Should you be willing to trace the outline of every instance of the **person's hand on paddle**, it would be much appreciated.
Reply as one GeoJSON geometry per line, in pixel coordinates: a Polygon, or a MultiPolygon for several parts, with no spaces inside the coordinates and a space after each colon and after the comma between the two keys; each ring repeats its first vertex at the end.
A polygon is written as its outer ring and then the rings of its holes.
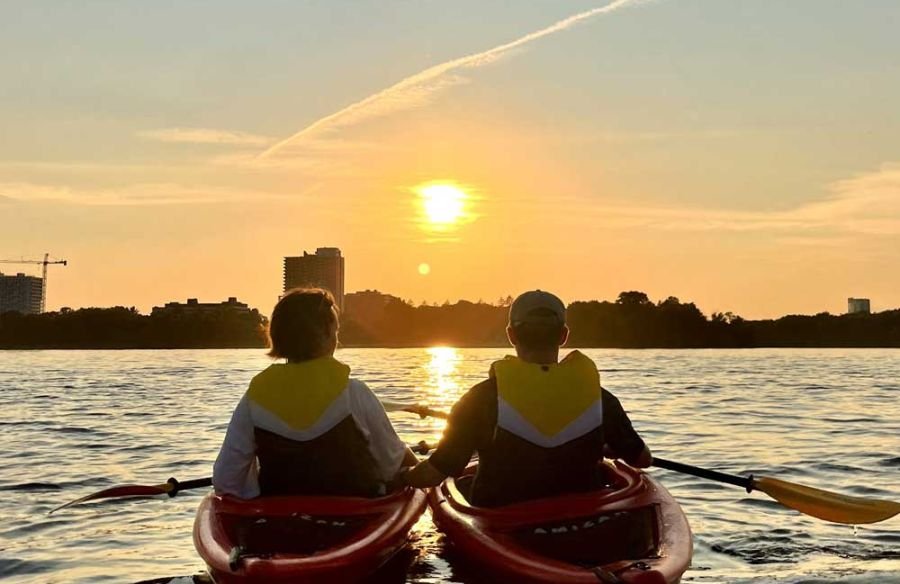
{"type": "Polygon", "coordinates": [[[429,461],[425,460],[417,464],[416,466],[401,473],[399,478],[405,484],[417,488],[428,488],[437,486],[447,477],[433,465],[429,461]]]}
{"type": "Polygon", "coordinates": [[[631,466],[637,468],[647,468],[653,465],[653,458],[650,449],[645,444],[641,451],[637,456],[629,457],[620,456],[609,444],[604,444],[603,451],[604,458],[611,459],[621,459],[631,466]]]}

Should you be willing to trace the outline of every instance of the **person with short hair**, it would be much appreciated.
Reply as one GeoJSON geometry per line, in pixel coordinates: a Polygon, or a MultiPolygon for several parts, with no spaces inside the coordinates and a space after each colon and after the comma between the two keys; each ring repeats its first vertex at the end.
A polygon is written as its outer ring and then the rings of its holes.
{"type": "Polygon", "coordinates": [[[333,296],[326,289],[292,289],[279,300],[273,311],[268,331],[271,357],[287,361],[271,365],[252,379],[248,389],[235,408],[214,467],[213,482],[216,492],[246,499],[264,495],[326,495],[375,497],[385,494],[402,466],[415,464],[417,458],[398,437],[380,401],[362,381],[350,377],[350,367],[333,358],[338,342],[339,315],[333,296]]]}
{"type": "Polygon", "coordinates": [[[547,292],[536,290],[521,294],[510,307],[507,335],[517,354],[492,364],[488,379],[472,387],[453,407],[440,443],[430,457],[402,475],[401,480],[412,486],[422,488],[436,486],[449,476],[460,476],[475,452],[479,457],[477,471],[467,497],[473,505],[492,507],[572,492],[588,491],[599,487],[598,462],[606,453],[636,467],[649,467],[652,462],[651,453],[635,430],[617,398],[601,387],[598,370],[593,361],[579,351],[573,351],[559,361],[559,349],[568,339],[565,306],[559,298],[547,292]]]}

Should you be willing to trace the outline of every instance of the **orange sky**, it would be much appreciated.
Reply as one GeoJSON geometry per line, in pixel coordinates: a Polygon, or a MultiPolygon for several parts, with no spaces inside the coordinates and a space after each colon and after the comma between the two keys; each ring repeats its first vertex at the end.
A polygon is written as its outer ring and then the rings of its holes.
{"type": "Polygon", "coordinates": [[[148,10],[146,23],[115,13],[94,24],[90,14],[17,14],[21,27],[1,42],[0,73],[12,88],[0,103],[0,257],[40,257],[46,251],[71,263],[51,268],[48,307],[134,305],[142,310],[188,296],[211,302],[234,295],[267,313],[280,291],[282,257],[323,246],[339,246],[348,260],[346,290],[377,289],[414,300],[495,299],[540,286],[568,299],[613,299],[622,290],[641,289],[657,300],[673,294],[707,312],[730,310],[749,317],[845,310],[847,296],[869,296],[876,311],[900,306],[900,121],[893,106],[900,96],[896,65],[900,42],[887,23],[899,10],[881,5],[862,15],[845,4],[802,1],[765,10],[743,4],[743,21],[734,24],[734,2],[700,2],[696,7],[661,1],[522,5],[521,13],[506,15],[503,3],[462,3],[457,11],[433,6],[399,7],[376,31],[367,26],[368,3],[339,20],[327,5],[264,8],[260,14],[235,5],[213,17],[187,11],[170,32],[171,48],[154,44],[154,21],[169,22],[165,7],[148,10]],[[423,222],[422,200],[415,187],[433,182],[457,184],[466,194],[464,216],[439,231],[423,222]],[[219,27],[236,45],[194,34],[199,25],[219,27]],[[799,8],[815,4],[822,23],[814,27],[799,8]],[[281,21],[305,27],[300,35],[281,21]]]}

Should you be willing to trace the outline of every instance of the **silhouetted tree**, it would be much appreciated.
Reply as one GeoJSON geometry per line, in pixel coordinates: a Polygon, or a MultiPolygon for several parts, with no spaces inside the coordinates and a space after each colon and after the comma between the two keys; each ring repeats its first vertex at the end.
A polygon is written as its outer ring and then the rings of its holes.
{"type": "MultiPolygon", "coordinates": [[[[639,306],[652,304],[651,303],[648,297],[644,292],[634,291],[629,291],[625,292],[621,292],[616,300],[616,304],[623,305],[635,305],[639,306]]],[[[675,299],[676,303],[677,299],[675,299]]]]}
{"type": "Polygon", "coordinates": [[[264,347],[264,330],[267,320],[256,311],[241,312],[225,309],[181,314],[141,315],[135,308],[114,307],[110,308],[89,308],[36,315],[22,315],[18,313],[6,313],[0,316],[0,348],[215,348],[264,347]]]}
{"type": "MultiPolygon", "coordinates": [[[[730,312],[717,312],[706,318],[696,305],[671,296],[655,304],[642,291],[621,292],[616,301],[576,301],[568,306],[568,321],[571,331],[569,346],[578,347],[900,347],[900,309],[873,314],[833,315],[824,312],[813,316],[791,315],[773,320],[748,321],[730,312]]],[[[8,311],[0,316],[0,348],[188,348],[263,347],[266,319],[256,311],[217,310],[165,312],[145,317],[132,307],[74,309],[31,316],[8,311]]],[[[505,346],[508,306],[466,301],[416,306],[397,297],[368,290],[347,303],[339,337],[344,346],[424,346],[440,344],[463,346],[505,346]]]]}

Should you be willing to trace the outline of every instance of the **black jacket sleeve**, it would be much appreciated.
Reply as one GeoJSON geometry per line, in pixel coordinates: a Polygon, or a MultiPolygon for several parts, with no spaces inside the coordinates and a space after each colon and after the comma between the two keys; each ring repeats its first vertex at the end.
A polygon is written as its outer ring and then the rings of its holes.
{"type": "Polygon", "coordinates": [[[492,432],[496,422],[496,389],[491,380],[487,380],[473,387],[462,396],[452,409],[442,438],[437,448],[429,458],[429,462],[442,473],[448,476],[459,476],[467,466],[472,456],[484,442],[486,433],[492,432]]]}
{"type": "Polygon", "coordinates": [[[630,420],[618,399],[608,391],[604,389],[602,393],[603,423],[604,441],[618,456],[624,459],[633,459],[641,453],[645,446],[644,442],[634,429],[630,420]]]}

